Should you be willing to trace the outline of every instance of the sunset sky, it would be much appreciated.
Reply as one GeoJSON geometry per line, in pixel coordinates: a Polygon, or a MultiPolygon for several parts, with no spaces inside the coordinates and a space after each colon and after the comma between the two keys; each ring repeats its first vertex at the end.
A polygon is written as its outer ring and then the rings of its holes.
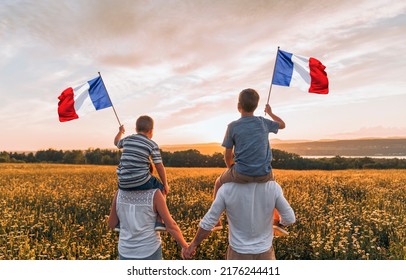
{"type": "Polygon", "coordinates": [[[225,0],[219,1],[159,1],[107,0],[67,1],[1,0],[0,5],[0,151],[22,151],[52,148],[61,149],[114,148],[113,140],[118,130],[118,123],[111,108],[89,114],[77,120],[59,123],[57,112],[58,97],[65,88],[83,83],[97,76],[100,70],[120,120],[126,126],[126,135],[133,133],[136,117],[146,114],[155,119],[154,139],[159,145],[217,142],[222,142],[227,123],[239,118],[237,107],[237,94],[244,88],[254,88],[260,93],[261,99],[256,114],[262,116],[268,94],[277,48],[299,55],[316,57],[325,65],[330,83],[330,93],[326,95],[309,94],[294,88],[273,86],[270,101],[273,111],[286,122],[287,128],[269,138],[286,140],[301,139],[315,140],[324,139],[406,136],[406,1],[376,1],[322,0],[290,1],[225,0]]]}

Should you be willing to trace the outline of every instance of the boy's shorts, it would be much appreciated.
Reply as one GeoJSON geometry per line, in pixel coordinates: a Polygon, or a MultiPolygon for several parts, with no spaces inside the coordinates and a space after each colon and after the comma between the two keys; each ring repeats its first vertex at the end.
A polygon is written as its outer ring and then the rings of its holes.
{"type": "Polygon", "coordinates": [[[272,170],[269,174],[262,176],[249,176],[241,174],[235,171],[234,166],[233,164],[233,166],[225,171],[220,175],[220,183],[222,184],[230,182],[245,184],[246,183],[256,182],[257,183],[265,183],[269,181],[274,181],[272,170]]]}
{"type": "Polygon", "coordinates": [[[156,189],[160,189],[162,193],[164,191],[164,187],[162,183],[154,176],[151,175],[151,177],[147,182],[142,185],[136,187],[128,188],[121,188],[119,185],[119,189],[126,191],[132,191],[143,190],[156,189]]]}

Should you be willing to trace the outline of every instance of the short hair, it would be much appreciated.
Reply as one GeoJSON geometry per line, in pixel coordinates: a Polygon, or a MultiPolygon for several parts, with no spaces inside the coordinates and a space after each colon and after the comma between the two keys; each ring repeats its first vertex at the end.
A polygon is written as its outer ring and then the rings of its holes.
{"type": "Polygon", "coordinates": [[[245,112],[254,112],[258,105],[259,99],[259,95],[256,90],[249,88],[241,91],[239,95],[239,100],[238,100],[242,108],[245,112]]]}
{"type": "Polygon", "coordinates": [[[151,117],[144,115],[146,116],[141,116],[137,119],[136,124],[136,131],[139,132],[145,132],[145,133],[150,131],[153,129],[154,123],[153,119],[151,117]]]}

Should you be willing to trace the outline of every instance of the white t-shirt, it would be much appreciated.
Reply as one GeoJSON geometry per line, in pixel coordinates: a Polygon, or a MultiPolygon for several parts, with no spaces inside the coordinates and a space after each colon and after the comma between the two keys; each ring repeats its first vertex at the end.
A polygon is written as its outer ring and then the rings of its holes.
{"type": "Polygon", "coordinates": [[[267,251],[271,248],[273,239],[273,213],[275,208],[278,210],[281,217],[281,224],[285,225],[289,225],[295,222],[295,216],[292,208],[284,197],[280,185],[274,181],[270,181],[266,183],[250,183],[246,184],[228,183],[221,186],[211,207],[200,223],[200,227],[206,230],[210,231],[217,222],[222,212],[226,210],[229,228],[229,243],[233,250],[242,254],[258,254],[267,251]]]}
{"type": "Polygon", "coordinates": [[[120,255],[127,258],[144,258],[150,256],[158,249],[161,244],[161,238],[159,232],[155,231],[155,225],[157,214],[154,210],[153,205],[153,200],[156,189],[150,189],[152,190],[132,191],[118,190],[116,209],[120,224],[120,230],[118,246],[118,250],[120,255]]]}

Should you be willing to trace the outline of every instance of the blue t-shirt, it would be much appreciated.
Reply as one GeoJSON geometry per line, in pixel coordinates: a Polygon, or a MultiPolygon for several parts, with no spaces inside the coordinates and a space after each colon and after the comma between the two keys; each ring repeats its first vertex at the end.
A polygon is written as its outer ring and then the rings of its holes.
{"type": "Polygon", "coordinates": [[[279,128],[279,123],[262,117],[252,116],[243,117],[229,124],[223,141],[222,146],[230,149],[234,147],[234,153],[235,171],[241,174],[249,176],[264,176],[270,173],[272,169],[271,166],[272,154],[269,143],[268,136],[269,132],[277,133],[279,128]]]}

